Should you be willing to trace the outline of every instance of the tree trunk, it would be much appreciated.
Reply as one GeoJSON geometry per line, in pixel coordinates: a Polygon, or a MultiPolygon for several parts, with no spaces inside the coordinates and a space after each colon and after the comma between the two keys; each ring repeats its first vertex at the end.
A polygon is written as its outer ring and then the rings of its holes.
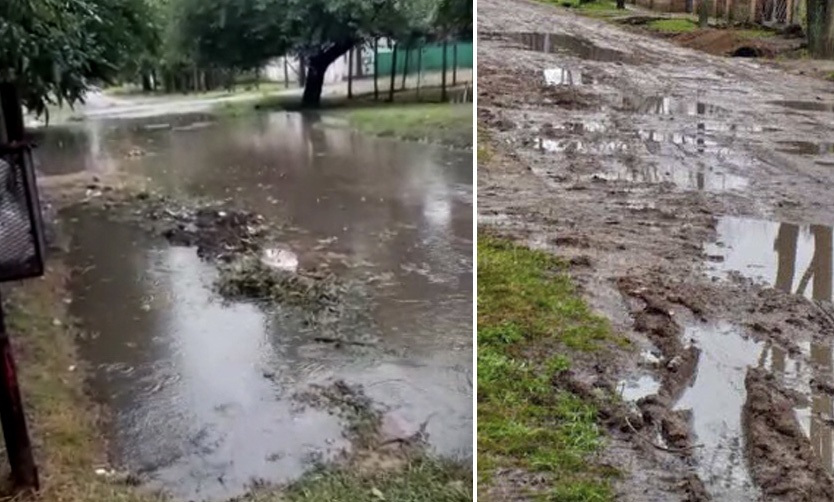
{"type": "Polygon", "coordinates": [[[457,42],[454,42],[452,50],[452,84],[453,86],[457,85],[457,52],[458,46],[457,42]]]}
{"type": "Polygon", "coordinates": [[[353,76],[354,54],[354,50],[350,48],[348,59],[349,59],[348,64],[348,99],[353,99],[353,76]]]}
{"type": "Polygon", "coordinates": [[[821,8],[823,17],[819,22],[820,29],[816,46],[816,51],[815,55],[820,58],[829,59],[834,57],[834,0],[817,0],[818,4],[821,8]]]}
{"type": "Polygon", "coordinates": [[[299,56],[298,60],[299,70],[298,74],[299,80],[299,87],[306,87],[307,71],[307,61],[305,57],[299,56]]]}
{"type": "Polygon", "coordinates": [[[151,75],[147,72],[143,71],[141,76],[142,84],[142,90],[147,93],[152,92],[153,88],[152,89],[151,75]]]}
{"type": "Polygon", "coordinates": [[[284,79],[284,85],[285,89],[289,89],[289,76],[288,65],[286,56],[285,54],[282,58],[283,63],[284,79]]]}
{"type": "Polygon", "coordinates": [[[391,64],[390,81],[389,95],[388,102],[393,102],[394,101],[396,70],[397,55],[398,43],[395,43],[393,47],[391,64]]]}
{"type": "Polygon", "coordinates": [[[321,102],[321,98],[326,72],[330,65],[340,57],[346,54],[357,42],[353,40],[348,40],[337,43],[328,49],[315,55],[314,57],[310,58],[307,65],[308,69],[301,106],[315,108],[319,106],[321,102]]]}
{"type": "Polygon", "coordinates": [[[0,138],[0,143],[22,141],[24,137],[24,121],[20,102],[18,89],[15,84],[8,82],[0,82],[0,107],[2,107],[3,127],[3,134],[6,138],[0,138]]]}
{"type": "Polygon", "coordinates": [[[708,0],[700,0],[698,7],[699,23],[699,28],[708,28],[708,23],[709,9],[708,0]]]}
{"type": "Polygon", "coordinates": [[[621,10],[625,9],[625,0],[617,0],[616,4],[616,8],[621,10]]]}
{"type": "Polygon", "coordinates": [[[302,106],[317,108],[320,104],[326,70],[326,66],[322,67],[312,63],[308,66],[302,102],[302,106]]]}
{"type": "Polygon", "coordinates": [[[441,102],[446,102],[447,100],[447,60],[447,41],[444,36],[442,48],[442,71],[441,94],[441,102]]]}
{"type": "Polygon", "coordinates": [[[406,45],[405,53],[404,66],[401,85],[401,90],[406,90],[406,80],[408,71],[410,56],[410,49],[411,49],[410,45],[406,45]]]}
{"type": "Polygon", "coordinates": [[[416,88],[417,100],[420,101],[421,84],[422,74],[422,57],[423,49],[422,45],[418,48],[417,57],[417,81],[416,88]]]}
{"type": "Polygon", "coordinates": [[[373,63],[374,79],[374,100],[379,100],[378,73],[378,38],[374,38],[374,59],[373,63]]]}

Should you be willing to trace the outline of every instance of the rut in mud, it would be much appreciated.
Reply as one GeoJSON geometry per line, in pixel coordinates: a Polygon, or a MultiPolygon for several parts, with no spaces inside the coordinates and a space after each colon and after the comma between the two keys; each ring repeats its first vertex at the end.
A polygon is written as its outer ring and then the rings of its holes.
{"type": "Polygon", "coordinates": [[[831,83],[785,74],[752,61],[713,57],[639,35],[555,7],[522,0],[480,0],[479,5],[479,125],[496,154],[479,161],[479,224],[570,259],[571,273],[591,303],[636,344],[636,350],[615,356],[603,366],[574,369],[588,381],[618,381],[622,398],[637,416],[612,430],[603,461],[627,472],[616,488],[624,501],[698,500],[833,500],[833,391],[832,240],[834,165],[832,149],[834,87],[831,83]]]}
{"type": "Polygon", "coordinates": [[[294,480],[319,462],[336,459],[357,448],[355,431],[373,421],[384,445],[422,440],[433,455],[463,460],[471,455],[472,176],[470,154],[443,148],[368,137],[346,129],[322,127],[318,117],[289,113],[267,113],[222,121],[202,114],[97,121],[44,131],[38,158],[45,175],[86,176],[88,203],[63,211],[60,231],[70,240],[64,259],[73,270],[67,302],[89,337],[80,341],[81,354],[92,371],[91,390],[111,411],[112,460],[147,484],[185,500],[224,499],[244,493],[255,480],[281,483],[294,480]],[[113,174],[124,171],[145,181],[146,190],[127,200],[106,184],[113,174]],[[324,404],[310,405],[309,395],[326,396],[324,404]]]}

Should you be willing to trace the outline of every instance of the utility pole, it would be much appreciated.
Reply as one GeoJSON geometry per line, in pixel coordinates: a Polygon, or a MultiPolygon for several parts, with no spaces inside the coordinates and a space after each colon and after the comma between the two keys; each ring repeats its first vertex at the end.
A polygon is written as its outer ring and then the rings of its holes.
{"type": "MultiPolygon", "coordinates": [[[[13,482],[16,488],[39,490],[39,480],[27,427],[9,335],[6,328],[2,302],[0,297],[0,416],[13,482]]],[[[24,121],[18,91],[14,83],[0,82],[0,132],[0,145],[13,145],[22,143],[24,139],[24,121]]],[[[16,168],[9,162],[7,169],[11,170],[16,168]]],[[[0,193],[6,188],[0,186],[0,193]]]]}

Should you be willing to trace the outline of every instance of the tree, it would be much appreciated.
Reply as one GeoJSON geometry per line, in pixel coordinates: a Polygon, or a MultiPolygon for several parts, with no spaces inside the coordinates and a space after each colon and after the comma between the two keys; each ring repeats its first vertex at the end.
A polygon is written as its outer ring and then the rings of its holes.
{"type": "Polygon", "coordinates": [[[812,56],[823,58],[834,58],[834,0],[807,0],[807,19],[808,47],[812,56]]]}
{"type": "Polygon", "coordinates": [[[15,86],[24,105],[37,114],[45,112],[47,103],[67,101],[70,105],[83,99],[84,93],[93,83],[108,82],[115,78],[124,63],[141,51],[142,44],[154,29],[147,20],[151,18],[146,0],[4,0],[0,5],[0,82],[15,86]]]}
{"type": "Polygon", "coordinates": [[[446,34],[464,39],[469,39],[472,37],[473,25],[473,0],[440,0],[435,12],[434,24],[439,31],[446,34]]]}
{"type": "Polygon", "coordinates": [[[286,8],[285,15],[284,33],[291,41],[292,52],[307,60],[307,76],[302,101],[303,106],[315,107],[319,105],[326,71],[331,64],[353,47],[361,42],[378,36],[395,38],[408,24],[408,8],[402,8],[403,3],[407,6],[416,0],[405,2],[393,0],[284,0],[286,8]]]}

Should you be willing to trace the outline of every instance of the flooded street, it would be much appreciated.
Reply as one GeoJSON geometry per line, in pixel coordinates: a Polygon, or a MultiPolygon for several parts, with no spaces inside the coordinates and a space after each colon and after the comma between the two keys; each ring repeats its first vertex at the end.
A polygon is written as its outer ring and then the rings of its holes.
{"type": "Polygon", "coordinates": [[[221,121],[204,114],[97,121],[41,132],[38,160],[46,176],[85,172],[103,176],[123,170],[145,178],[151,188],[176,197],[231,201],[279,226],[281,243],[298,256],[300,267],[326,267],[343,278],[362,285],[363,297],[352,306],[360,312],[338,328],[374,343],[366,345],[316,343],[314,333],[291,308],[225,301],[214,292],[215,265],[200,259],[193,247],[175,247],[129,224],[119,223],[91,208],[76,208],[63,215],[63,229],[70,239],[68,260],[73,269],[71,312],[91,335],[82,342],[82,355],[92,367],[94,394],[112,410],[113,460],[183,500],[221,499],[240,494],[256,479],[282,483],[297,478],[317,461],[331,459],[349,447],[342,418],[300,402],[296,394],[340,380],[361,387],[380,410],[393,438],[425,431],[431,451],[444,457],[469,458],[472,450],[472,154],[434,146],[367,137],[347,129],[323,125],[332,118],[290,113],[272,113],[221,121]]]}
{"type": "MultiPolygon", "coordinates": [[[[834,309],[832,304],[834,204],[829,193],[834,180],[832,147],[834,87],[830,82],[786,74],[756,61],[714,57],[556,8],[522,0],[484,0],[479,3],[479,126],[488,130],[493,159],[479,162],[479,224],[567,259],[571,275],[588,301],[631,341],[639,354],[601,355],[602,362],[572,369],[582,382],[614,386],[639,423],[610,428],[604,460],[635,474],[617,483],[618,500],[661,501],[834,500],[832,453],[834,309]]],[[[518,479],[496,481],[495,494],[518,479]]]]}

